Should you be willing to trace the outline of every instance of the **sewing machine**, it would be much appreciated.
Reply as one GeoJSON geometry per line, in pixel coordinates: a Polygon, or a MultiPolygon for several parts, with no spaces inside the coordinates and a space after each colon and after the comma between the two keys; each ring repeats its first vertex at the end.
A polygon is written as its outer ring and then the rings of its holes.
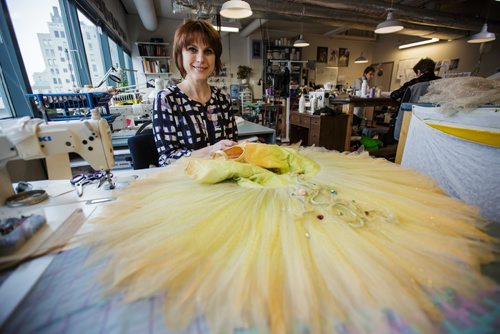
{"type": "Polygon", "coordinates": [[[43,158],[73,152],[78,154],[89,163],[93,169],[106,171],[106,180],[113,189],[110,171],[114,165],[114,159],[110,128],[106,120],[102,119],[98,112],[93,112],[92,118],[88,119],[69,121],[45,122],[39,119],[19,119],[0,122],[0,206],[4,203],[7,198],[15,194],[12,185],[6,166],[8,161],[20,159],[29,160],[43,158]],[[12,138],[23,138],[17,142],[12,138]]]}

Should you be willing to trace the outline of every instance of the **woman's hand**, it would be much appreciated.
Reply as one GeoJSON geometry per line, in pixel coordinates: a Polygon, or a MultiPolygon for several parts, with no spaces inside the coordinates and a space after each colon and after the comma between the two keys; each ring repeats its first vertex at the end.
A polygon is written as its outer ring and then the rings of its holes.
{"type": "Polygon", "coordinates": [[[238,144],[237,142],[227,139],[223,139],[213,145],[209,146],[206,147],[192,152],[191,156],[194,157],[208,157],[212,155],[214,153],[218,151],[223,150],[238,144]]]}

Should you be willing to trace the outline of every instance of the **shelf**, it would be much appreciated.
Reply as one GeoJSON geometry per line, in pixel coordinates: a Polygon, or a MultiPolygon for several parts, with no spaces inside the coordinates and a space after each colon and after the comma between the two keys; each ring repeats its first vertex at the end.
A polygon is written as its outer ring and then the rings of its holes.
{"type": "Polygon", "coordinates": [[[143,42],[137,42],[138,49],[140,57],[145,58],[143,57],[150,58],[156,58],[154,57],[164,58],[169,57],[170,52],[168,47],[170,43],[163,43],[143,42]]]}

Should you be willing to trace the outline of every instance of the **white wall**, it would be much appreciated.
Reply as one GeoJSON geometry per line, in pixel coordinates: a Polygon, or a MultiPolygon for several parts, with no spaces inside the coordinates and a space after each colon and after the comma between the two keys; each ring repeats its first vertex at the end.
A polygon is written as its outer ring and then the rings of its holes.
{"type": "MultiPolygon", "coordinates": [[[[380,37],[378,42],[375,45],[373,63],[377,63],[390,61],[394,61],[394,66],[391,84],[391,90],[399,88],[402,84],[396,78],[398,64],[400,60],[415,58],[423,58],[428,57],[437,62],[438,60],[460,58],[459,65],[456,72],[472,72],[477,64],[479,57],[479,45],[467,43],[465,39],[456,40],[450,42],[446,41],[442,41],[432,44],[426,45],[400,50],[398,47],[402,41],[409,41],[412,37],[400,35],[387,35],[380,37]]],[[[493,42],[485,43],[483,57],[480,67],[479,76],[486,77],[496,72],[500,67],[500,38],[493,42]]]]}

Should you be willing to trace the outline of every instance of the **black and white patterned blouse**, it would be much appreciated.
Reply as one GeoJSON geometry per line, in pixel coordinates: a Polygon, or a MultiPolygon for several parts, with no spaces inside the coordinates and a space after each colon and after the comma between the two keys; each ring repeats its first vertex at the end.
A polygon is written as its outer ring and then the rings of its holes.
{"type": "Polygon", "coordinates": [[[153,104],[153,131],[156,145],[159,155],[159,165],[164,166],[183,156],[189,156],[192,151],[214,144],[223,139],[237,140],[237,128],[234,117],[230,108],[230,101],[228,97],[215,87],[211,87],[211,99],[204,105],[197,101],[191,100],[178,86],[171,86],[159,92],[153,104]]]}

